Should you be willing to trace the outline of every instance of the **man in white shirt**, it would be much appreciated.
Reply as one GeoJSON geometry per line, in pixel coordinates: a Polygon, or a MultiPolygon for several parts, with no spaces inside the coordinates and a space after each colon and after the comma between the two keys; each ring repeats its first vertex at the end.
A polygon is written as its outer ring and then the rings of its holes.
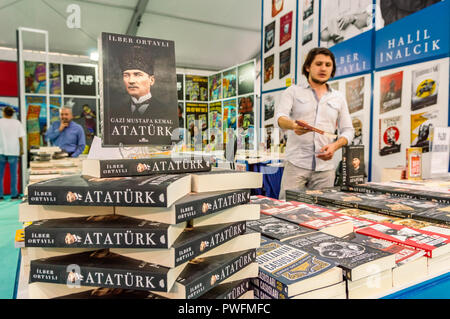
{"type": "Polygon", "coordinates": [[[335,75],[336,67],[334,54],[326,48],[316,48],[309,51],[303,66],[302,72],[308,80],[308,84],[304,87],[293,85],[284,91],[277,109],[275,119],[280,128],[288,131],[287,143],[285,157],[286,161],[281,184],[280,199],[285,199],[285,189],[318,189],[334,186],[335,169],[332,159],[335,152],[340,148],[351,143],[354,135],[354,130],[345,98],[343,94],[331,88],[326,82],[335,75]],[[335,141],[325,135],[319,134],[296,123],[296,121],[310,125],[326,132],[333,133],[339,128],[340,134],[335,141]]]}
{"type": "Polygon", "coordinates": [[[0,194],[0,200],[3,200],[4,192],[3,188],[4,178],[4,172],[6,163],[9,163],[10,172],[10,176],[11,199],[18,199],[19,197],[17,187],[17,177],[18,159],[23,153],[23,144],[22,139],[25,135],[25,132],[20,121],[13,119],[14,109],[8,106],[3,109],[3,118],[0,119],[0,194]]]}

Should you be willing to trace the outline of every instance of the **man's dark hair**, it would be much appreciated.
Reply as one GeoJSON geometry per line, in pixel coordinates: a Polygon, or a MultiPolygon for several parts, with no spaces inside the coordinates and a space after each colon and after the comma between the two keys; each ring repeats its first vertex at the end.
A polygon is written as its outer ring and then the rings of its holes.
{"type": "Polygon", "coordinates": [[[310,50],[306,58],[302,68],[302,74],[306,76],[307,79],[309,79],[309,73],[306,69],[310,67],[313,61],[317,55],[321,54],[330,57],[333,63],[333,69],[331,74],[331,78],[333,78],[335,74],[336,70],[336,66],[335,57],[334,55],[329,49],[325,48],[315,48],[311,50],[310,50]]]}
{"type": "Polygon", "coordinates": [[[13,116],[14,112],[15,112],[13,108],[10,106],[6,106],[3,110],[4,114],[8,117],[9,117],[13,116]]]}

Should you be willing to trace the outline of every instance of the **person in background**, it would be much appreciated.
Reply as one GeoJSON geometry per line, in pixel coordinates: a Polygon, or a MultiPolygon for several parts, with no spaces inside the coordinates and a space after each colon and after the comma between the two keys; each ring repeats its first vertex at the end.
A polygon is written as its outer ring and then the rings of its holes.
{"type": "Polygon", "coordinates": [[[48,138],[52,144],[59,147],[64,151],[71,157],[77,157],[84,151],[86,144],[85,135],[82,126],[72,121],[73,118],[72,109],[68,107],[62,107],[60,110],[60,121],[56,121],[52,123],[49,129],[46,134],[46,138],[48,138]]]}
{"type": "Polygon", "coordinates": [[[308,85],[304,86],[294,85],[286,89],[282,94],[275,118],[278,125],[281,129],[286,130],[288,134],[285,157],[286,162],[281,183],[279,199],[285,199],[285,190],[290,189],[319,189],[334,186],[335,170],[332,159],[335,152],[342,147],[351,143],[354,135],[354,130],[350,116],[347,103],[343,94],[333,89],[327,84],[328,80],[334,76],[336,69],[334,54],[327,48],[316,48],[309,51],[303,66],[302,72],[308,80],[308,85]],[[339,128],[340,136],[335,140],[304,127],[298,124],[307,124],[328,132],[334,132],[339,128]]]}
{"type": "Polygon", "coordinates": [[[12,107],[8,106],[3,109],[3,118],[0,119],[0,200],[3,200],[4,192],[3,188],[4,180],[4,172],[6,163],[9,163],[10,173],[10,185],[11,199],[18,199],[19,197],[17,186],[17,172],[19,156],[23,154],[23,139],[25,136],[25,131],[20,121],[13,118],[14,110],[12,107]]]}

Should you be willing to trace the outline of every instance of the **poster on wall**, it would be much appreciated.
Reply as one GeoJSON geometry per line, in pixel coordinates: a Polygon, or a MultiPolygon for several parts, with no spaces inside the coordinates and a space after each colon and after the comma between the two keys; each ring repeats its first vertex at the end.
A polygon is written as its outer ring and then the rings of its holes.
{"type": "Polygon", "coordinates": [[[264,107],[264,121],[267,121],[273,118],[274,117],[275,107],[275,96],[271,94],[265,94],[264,97],[264,103],[263,101],[264,107]]]}
{"type": "MultiPolygon", "coordinates": [[[[42,62],[25,61],[24,64],[25,86],[25,93],[46,93],[46,63],[42,62]]],[[[50,68],[49,75],[50,79],[50,83],[49,94],[61,94],[61,85],[60,68],[60,64],[49,63],[50,68]]]]}
{"type": "Polygon", "coordinates": [[[184,94],[183,77],[184,77],[183,74],[177,74],[177,99],[180,100],[184,100],[184,94]]]}
{"type": "Polygon", "coordinates": [[[363,109],[364,105],[364,89],[365,91],[364,84],[364,76],[361,77],[347,82],[346,83],[346,97],[350,114],[358,111],[363,109]]]}
{"type": "Polygon", "coordinates": [[[372,28],[372,6],[372,0],[322,0],[321,11],[321,33],[320,46],[328,48],[354,37],[372,28]]]}
{"type": "Polygon", "coordinates": [[[223,97],[224,99],[237,96],[236,95],[236,85],[237,73],[236,68],[233,68],[233,69],[226,71],[223,72],[223,76],[222,80],[223,86],[222,84],[223,90],[223,97]]]}
{"type": "Polygon", "coordinates": [[[222,98],[222,84],[221,73],[219,73],[209,76],[209,101],[211,101],[218,100],[222,98]]]}
{"type": "Polygon", "coordinates": [[[42,96],[26,96],[26,108],[27,112],[26,119],[26,126],[27,138],[28,150],[33,146],[41,146],[41,129],[40,120],[41,108],[45,108],[45,98],[42,96]]]}
{"type": "Polygon", "coordinates": [[[313,20],[312,18],[308,20],[303,22],[303,30],[302,41],[302,45],[304,45],[312,41],[313,35],[313,26],[314,18],[313,20]]]}
{"type": "Polygon", "coordinates": [[[208,101],[208,77],[204,76],[189,75],[185,75],[185,99],[188,101],[208,101]]]}
{"type": "Polygon", "coordinates": [[[439,115],[439,110],[432,110],[430,111],[411,115],[411,147],[422,147],[422,153],[430,152],[430,145],[432,138],[432,131],[433,127],[436,127],[435,121],[436,121],[439,115]]]}
{"type": "Polygon", "coordinates": [[[284,0],[272,0],[272,7],[271,16],[274,17],[283,10],[284,2],[284,0]]]}
{"type": "Polygon", "coordinates": [[[382,114],[395,109],[401,107],[402,95],[403,75],[403,71],[395,73],[380,78],[380,114],[382,114]]]}
{"type": "Polygon", "coordinates": [[[268,52],[268,51],[274,47],[275,37],[275,21],[274,21],[269,24],[265,26],[265,34],[264,49],[264,53],[268,52]]]}
{"type": "Polygon", "coordinates": [[[81,125],[84,131],[86,140],[86,144],[89,148],[91,145],[93,140],[97,133],[96,129],[97,127],[96,101],[96,99],[81,98],[64,98],[64,105],[68,106],[72,108],[73,120],[77,123],[81,125]]]}
{"type": "Polygon", "coordinates": [[[239,98],[238,127],[238,149],[250,150],[255,148],[254,142],[255,132],[254,109],[254,98],[253,94],[248,96],[241,97],[239,98]]]}
{"type": "Polygon", "coordinates": [[[223,149],[222,128],[222,102],[213,102],[215,103],[210,103],[209,108],[209,139],[208,137],[209,142],[208,146],[207,151],[212,151],[219,150],[223,149]]]}
{"type": "Polygon", "coordinates": [[[281,54],[280,55],[279,60],[280,61],[279,70],[279,79],[283,78],[284,77],[289,74],[290,74],[291,70],[291,48],[289,48],[279,53],[281,54]]]}
{"type": "Polygon", "coordinates": [[[440,2],[441,0],[412,1],[393,0],[389,1],[383,0],[377,0],[377,4],[381,15],[379,19],[377,16],[377,29],[381,28],[397,21],[409,15],[419,11],[433,4],[440,2]]]}
{"type": "Polygon", "coordinates": [[[238,95],[242,95],[252,93],[254,92],[255,66],[255,65],[253,61],[250,62],[239,66],[238,67],[238,95]]]}
{"type": "Polygon", "coordinates": [[[96,88],[97,84],[96,77],[96,72],[95,67],[84,66],[76,65],[69,65],[63,64],[63,71],[64,79],[63,83],[64,91],[64,95],[73,95],[92,96],[96,96],[96,88]]]}
{"type": "Polygon", "coordinates": [[[273,54],[265,58],[264,59],[264,83],[266,83],[270,81],[274,78],[274,54],[273,54]]]}
{"type": "Polygon", "coordinates": [[[401,116],[395,116],[395,117],[380,119],[379,122],[380,127],[379,136],[379,152],[380,156],[384,156],[400,152],[401,150],[400,134],[401,122],[401,116]]]}
{"type": "Polygon", "coordinates": [[[224,143],[228,143],[229,141],[227,139],[229,135],[230,134],[227,134],[230,130],[234,132],[236,131],[237,125],[237,114],[236,109],[237,103],[236,99],[229,99],[231,100],[227,100],[223,101],[223,135],[224,143]]]}
{"type": "Polygon", "coordinates": [[[439,64],[419,70],[412,71],[412,93],[411,110],[414,111],[432,105],[437,104],[438,93],[439,87],[439,64]]]}
{"type": "Polygon", "coordinates": [[[313,15],[314,11],[314,0],[303,0],[303,20],[305,20],[312,15],[313,15]]]}
{"type": "Polygon", "coordinates": [[[207,143],[208,137],[207,138],[208,130],[208,104],[204,103],[198,103],[186,102],[186,119],[187,139],[186,144],[188,148],[192,150],[199,151],[203,150],[207,143]]]}
{"type": "Polygon", "coordinates": [[[103,102],[101,106],[103,119],[102,146],[165,145],[172,145],[172,131],[178,127],[175,52],[175,45],[172,41],[106,33],[102,32],[101,37],[101,48],[102,52],[101,67],[103,79],[101,84],[103,102]]]}
{"type": "Polygon", "coordinates": [[[281,47],[284,43],[288,42],[291,38],[292,30],[292,26],[293,12],[291,11],[285,15],[280,18],[280,40],[279,44],[281,47]]]}
{"type": "Polygon", "coordinates": [[[351,145],[362,145],[363,143],[363,120],[362,116],[354,116],[352,117],[351,117],[354,130],[354,137],[351,145]]]}

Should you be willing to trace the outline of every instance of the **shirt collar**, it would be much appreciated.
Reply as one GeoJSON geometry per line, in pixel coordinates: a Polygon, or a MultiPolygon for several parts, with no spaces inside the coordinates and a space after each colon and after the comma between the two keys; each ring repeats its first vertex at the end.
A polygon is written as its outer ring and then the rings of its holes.
{"type": "Polygon", "coordinates": [[[136,97],[131,96],[131,98],[134,104],[139,104],[151,98],[152,96],[150,92],[149,93],[143,96],[138,99],[134,98],[136,97]]]}
{"type": "MultiPolygon", "coordinates": [[[[331,87],[328,83],[326,83],[327,89],[328,92],[331,93],[333,89],[331,87]]],[[[309,82],[308,82],[305,87],[307,89],[311,89],[312,91],[312,88],[309,82]]]]}

